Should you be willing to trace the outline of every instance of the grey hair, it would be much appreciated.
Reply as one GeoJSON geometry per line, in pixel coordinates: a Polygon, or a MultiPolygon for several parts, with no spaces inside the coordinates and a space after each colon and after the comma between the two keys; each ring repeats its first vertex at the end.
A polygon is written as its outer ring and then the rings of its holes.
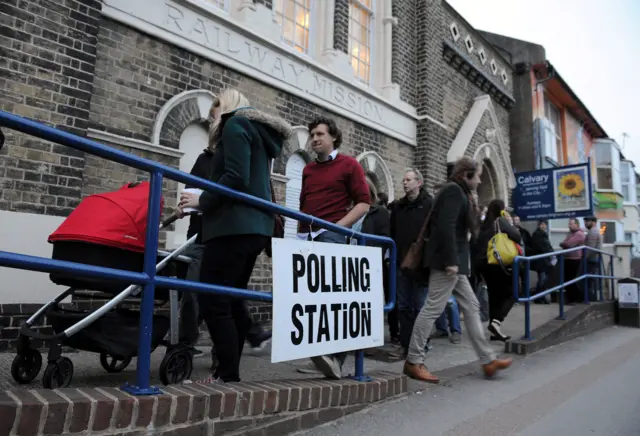
{"type": "Polygon", "coordinates": [[[424,178],[420,171],[414,168],[409,167],[405,169],[404,174],[409,173],[407,172],[412,172],[416,175],[417,179],[421,182],[424,182],[424,178]]]}

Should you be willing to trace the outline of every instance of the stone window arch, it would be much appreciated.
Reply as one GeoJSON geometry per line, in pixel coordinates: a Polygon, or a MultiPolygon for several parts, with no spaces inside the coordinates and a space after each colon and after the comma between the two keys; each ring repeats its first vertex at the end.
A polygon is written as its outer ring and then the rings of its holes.
{"type": "MultiPolygon", "coordinates": [[[[216,97],[212,92],[205,90],[189,90],[181,93],[168,100],[158,113],[152,131],[151,143],[179,150],[180,154],[178,165],[179,169],[184,172],[190,172],[198,157],[208,145],[208,130],[209,124],[208,117],[210,109],[216,97]]],[[[175,248],[185,242],[189,224],[189,219],[183,219],[176,222],[173,229],[167,233],[167,248],[175,248]]],[[[177,202],[178,196],[184,188],[184,184],[171,181],[170,191],[176,190],[176,197],[174,201],[168,201],[168,206],[173,207],[177,202]]]]}
{"type": "MultiPolygon", "coordinates": [[[[285,160],[278,159],[274,164],[273,172],[285,175],[285,206],[295,210],[299,210],[299,201],[302,184],[302,172],[305,166],[311,161],[311,157],[305,150],[309,137],[309,132],[307,128],[303,126],[295,126],[290,139],[285,145],[285,149],[282,154],[285,160]],[[284,162],[284,169],[278,172],[280,163],[284,162]]],[[[287,217],[285,220],[285,237],[296,237],[298,221],[287,217]]]]}
{"type": "Polygon", "coordinates": [[[196,123],[208,125],[208,117],[210,109],[216,97],[211,91],[198,89],[200,90],[191,90],[180,93],[168,100],[158,113],[152,129],[152,136],[151,140],[152,144],[165,146],[170,148],[179,149],[181,133],[191,124],[196,123]]]}
{"type": "Polygon", "coordinates": [[[382,192],[387,194],[390,203],[395,199],[393,179],[391,173],[383,159],[374,151],[367,151],[362,153],[356,158],[372,181],[375,185],[379,193],[382,192]]]}

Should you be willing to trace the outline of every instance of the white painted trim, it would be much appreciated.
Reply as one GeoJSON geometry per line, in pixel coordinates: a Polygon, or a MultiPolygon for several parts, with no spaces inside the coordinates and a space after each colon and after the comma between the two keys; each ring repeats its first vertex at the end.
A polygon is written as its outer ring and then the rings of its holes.
{"type": "Polygon", "coordinates": [[[377,94],[370,89],[358,86],[352,81],[346,80],[318,63],[275,41],[269,39],[244,26],[223,12],[193,8],[193,4],[189,2],[189,8],[185,8],[186,0],[168,0],[159,7],[148,7],[152,0],[104,0],[102,11],[103,15],[200,56],[210,59],[227,67],[318,105],[411,145],[417,145],[416,131],[414,123],[417,117],[415,108],[407,109],[407,105],[399,105],[377,94]],[[218,25],[223,42],[229,38],[225,34],[225,27],[229,29],[226,34],[258,44],[273,56],[293,64],[299,71],[295,74],[316,74],[328,81],[333,88],[344,87],[341,92],[352,93],[359,99],[358,103],[366,107],[367,103],[373,106],[372,110],[377,111],[376,106],[386,113],[381,117],[381,124],[357,112],[344,108],[334,101],[339,93],[328,95],[313,94],[306,86],[297,86],[284,80],[279,80],[252,66],[238,55],[240,49],[233,47],[225,47],[231,55],[225,54],[224,49],[219,47],[214,48],[198,40],[203,38],[202,33],[196,34],[190,31],[170,29],[164,14],[167,7],[175,8],[182,13],[197,14],[202,25],[218,25]]]}
{"type": "Polygon", "coordinates": [[[155,145],[145,141],[125,137],[111,133],[91,128],[87,129],[87,137],[95,140],[102,141],[117,145],[124,146],[136,149],[176,158],[181,158],[184,154],[182,151],[159,145],[155,145]]]}
{"type": "Polygon", "coordinates": [[[298,149],[301,150],[306,151],[306,146],[308,142],[310,136],[308,128],[305,126],[293,126],[292,129],[292,138],[296,139],[298,145],[298,149]]]}
{"type": "Polygon", "coordinates": [[[499,148],[499,155],[506,172],[505,176],[508,180],[508,187],[513,190],[516,185],[516,180],[513,172],[508,170],[512,167],[507,159],[509,155],[508,144],[501,133],[500,126],[490,95],[484,95],[476,98],[471,108],[449,150],[447,156],[447,162],[451,163],[464,156],[467,149],[473,136],[476,131],[485,112],[488,111],[494,126],[495,135],[499,148]]]}
{"type": "Polygon", "coordinates": [[[434,118],[428,115],[422,115],[417,117],[417,121],[427,120],[436,125],[448,131],[452,132],[454,130],[443,123],[438,121],[434,118]]]}
{"type": "Polygon", "coordinates": [[[362,162],[368,156],[372,156],[376,159],[377,163],[376,165],[381,165],[382,170],[385,177],[385,181],[387,185],[387,192],[389,203],[395,199],[395,192],[393,180],[391,173],[388,167],[385,162],[380,156],[380,155],[373,151],[365,151],[356,157],[357,162],[362,162]]]}
{"type": "Polygon", "coordinates": [[[290,180],[290,178],[284,175],[272,172],[271,174],[271,178],[274,182],[275,181],[286,183],[290,180]]]}
{"type": "Polygon", "coordinates": [[[200,120],[190,120],[202,122],[206,120],[211,106],[216,97],[215,94],[210,91],[199,89],[196,90],[189,90],[176,95],[166,102],[157,115],[152,130],[152,143],[159,146],[161,130],[165,120],[168,115],[175,107],[184,102],[191,99],[198,99],[198,105],[200,112],[200,120]]]}

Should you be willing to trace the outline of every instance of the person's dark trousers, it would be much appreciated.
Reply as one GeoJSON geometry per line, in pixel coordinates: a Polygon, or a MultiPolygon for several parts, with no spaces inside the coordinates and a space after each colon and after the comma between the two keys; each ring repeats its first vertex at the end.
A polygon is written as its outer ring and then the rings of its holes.
{"type": "Polygon", "coordinates": [[[496,320],[502,323],[513,306],[514,302],[513,293],[513,278],[505,272],[500,265],[486,265],[483,270],[483,275],[487,288],[489,299],[489,317],[491,321],[496,320]]]}
{"type": "MultiPolygon", "coordinates": [[[[599,295],[599,283],[601,283],[601,278],[588,278],[589,288],[589,301],[598,301],[599,295]]],[[[587,270],[588,274],[597,275],[601,275],[600,262],[600,258],[595,260],[589,260],[587,263],[587,270]]]]}
{"type": "MultiPolygon", "coordinates": [[[[565,283],[578,277],[580,273],[582,263],[582,259],[568,259],[564,258],[564,279],[565,283]]],[[[584,297],[581,295],[582,291],[578,283],[573,283],[565,287],[565,304],[574,303],[583,301],[584,297]]]]}
{"type": "MultiPolygon", "coordinates": [[[[535,290],[535,294],[539,294],[547,289],[546,285],[549,278],[549,274],[548,270],[540,270],[536,271],[537,275],[537,282],[535,290]]],[[[538,299],[533,302],[536,304],[549,304],[550,298],[549,294],[546,296],[538,299]]]]}
{"type": "MultiPolygon", "coordinates": [[[[180,301],[180,343],[194,347],[199,337],[199,327],[202,319],[199,315],[198,295],[194,292],[184,291],[180,301]]],[[[188,257],[192,260],[188,265],[184,277],[178,276],[189,281],[200,281],[200,267],[205,246],[200,244],[192,244],[186,248],[182,255],[188,257]]]]}
{"type": "MultiPolygon", "coordinates": [[[[396,299],[396,303],[391,311],[389,311],[387,315],[387,319],[389,327],[389,331],[391,338],[397,338],[399,335],[399,329],[398,312],[397,297],[396,299]]],[[[383,267],[383,286],[385,297],[385,305],[390,301],[389,289],[388,274],[388,268],[385,264],[383,267]]]]}
{"type": "MultiPolygon", "coordinates": [[[[347,240],[346,236],[333,232],[328,231],[324,231],[313,239],[314,241],[318,242],[340,244],[346,244],[347,240]]],[[[341,367],[343,365],[347,356],[347,352],[337,353],[333,355],[338,361],[341,367]]]]}
{"type": "Polygon", "coordinates": [[[398,268],[396,277],[397,281],[396,292],[397,290],[398,315],[400,327],[399,332],[399,337],[400,345],[404,348],[408,348],[416,319],[423,307],[427,296],[427,287],[423,284],[417,282],[413,279],[407,276],[398,268]]]}
{"type": "MultiPolygon", "coordinates": [[[[225,382],[240,381],[239,368],[244,343],[252,323],[244,300],[225,295],[212,293],[199,293],[199,301],[201,317],[205,320],[214,345],[219,363],[214,375],[225,382]]],[[[246,289],[257,258],[269,241],[269,237],[258,235],[231,235],[212,239],[206,243],[201,265],[200,282],[205,283],[246,289]]]]}

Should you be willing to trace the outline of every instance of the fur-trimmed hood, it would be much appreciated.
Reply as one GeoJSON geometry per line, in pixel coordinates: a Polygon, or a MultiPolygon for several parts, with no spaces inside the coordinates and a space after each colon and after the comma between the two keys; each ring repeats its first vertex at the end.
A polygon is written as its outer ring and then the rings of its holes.
{"type": "Polygon", "coordinates": [[[292,133],[292,129],[291,125],[281,118],[258,110],[251,107],[244,107],[236,110],[228,114],[228,116],[238,116],[243,117],[257,124],[257,128],[262,138],[268,153],[269,157],[274,158],[279,155],[285,143],[290,140],[292,133]]]}

